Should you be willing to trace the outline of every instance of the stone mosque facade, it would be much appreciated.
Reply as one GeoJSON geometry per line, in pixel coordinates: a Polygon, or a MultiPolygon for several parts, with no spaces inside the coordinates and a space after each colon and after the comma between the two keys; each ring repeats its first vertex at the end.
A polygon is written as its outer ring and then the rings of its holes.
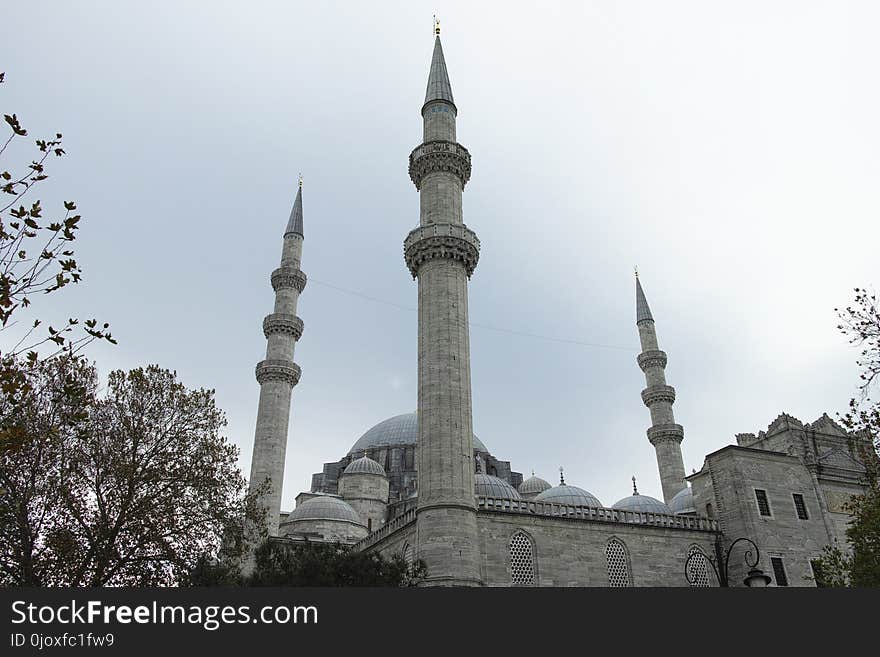
{"type": "Polygon", "coordinates": [[[300,369],[293,361],[294,349],[304,330],[295,309],[308,280],[301,269],[304,229],[301,183],[284,235],[281,262],[270,278],[276,296],[274,311],[263,320],[268,352],[255,369],[260,389],[250,481],[252,488],[269,479],[270,491],[265,501],[270,536],[279,541],[340,542],[354,549],[423,560],[427,567],[426,586],[718,586],[712,564],[741,536],[753,541],[761,556],[757,564],[747,564],[743,541],[734,547],[729,563],[730,585],[763,584],[774,586],[816,586],[811,562],[827,544],[846,545],[846,500],[863,491],[870,439],[847,432],[826,415],[809,424],[782,413],[764,432],[737,434],[736,442],[707,455],[699,471],[687,476],[680,447],[685,432],[672,413],[676,392],[665,379],[666,353],[660,349],[653,315],[638,276],[635,281],[636,325],[642,349],[636,363],[647,379],[641,397],[651,416],[647,436],[656,453],[663,501],[633,492],[619,500],[599,500],[585,488],[560,480],[557,486],[533,474],[525,479],[473,433],[467,284],[478,264],[480,243],[475,231],[464,223],[461,198],[471,174],[471,156],[456,139],[457,113],[437,27],[422,117],[424,139],[409,155],[409,174],[420,195],[420,220],[404,239],[405,264],[418,285],[418,411],[385,419],[366,431],[339,460],[325,463],[289,513],[280,508],[292,393],[300,378],[300,369]]]}

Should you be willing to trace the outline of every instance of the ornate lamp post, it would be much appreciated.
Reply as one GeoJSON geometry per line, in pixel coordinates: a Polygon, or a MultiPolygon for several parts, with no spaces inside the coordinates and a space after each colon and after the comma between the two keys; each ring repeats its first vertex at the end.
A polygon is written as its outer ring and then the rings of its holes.
{"type": "Polygon", "coordinates": [[[729,587],[729,562],[734,547],[741,542],[748,543],[754,550],[754,555],[751,548],[746,550],[744,556],[744,562],[749,569],[748,574],[742,582],[749,587],[766,587],[772,579],[757,567],[760,560],[760,552],[758,546],[750,539],[743,537],[738,538],[731,543],[725,553],[719,536],[715,541],[715,557],[708,557],[701,552],[695,552],[689,555],[685,563],[685,573],[688,583],[692,585],[696,583],[695,574],[691,567],[691,563],[694,558],[701,558],[710,565],[721,587],[729,587]]]}

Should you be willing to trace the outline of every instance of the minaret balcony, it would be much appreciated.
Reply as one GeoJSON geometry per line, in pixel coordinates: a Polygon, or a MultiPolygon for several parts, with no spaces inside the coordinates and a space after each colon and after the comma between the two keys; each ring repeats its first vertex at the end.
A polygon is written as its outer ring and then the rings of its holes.
{"type": "Polygon", "coordinates": [[[284,360],[264,360],[257,364],[255,371],[256,377],[259,384],[272,381],[277,381],[287,383],[292,387],[298,383],[301,375],[301,369],[295,362],[284,360]]]}
{"type": "Polygon", "coordinates": [[[637,362],[642,371],[645,372],[649,369],[654,368],[665,368],[667,364],[667,355],[664,351],[658,350],[648,350],[638,355],[637,362]]]}
{"type": "Polygon", "coordinates": [[[479,258],[480,242],[475,233],[463,224],[436,223],[413,229],[404,240],[404,252],[406,263],[413,277],[417,277],[419,268],[423,263],[433,259],[448,259],[461,261],[464,265],[469,278],[475,269],[479,258]]]}
{"type": "Polygon", "coordinates": [[[274,313],[265,317],[263,321],[263,331],[266,338],[274,334],[284,334],[293,336],[295,340],[299,340],[302,335],[304,327],[303,321],[295,315],[279,313],[274,313]]]}
{"type": "Polygon", "coordinates": [[[644,404],[649,407],[658,402],[663,402],[671,404],[674,403],[676,396],[675,390],[672,386],[664,385],[655,385],[644,389],[641,394],[644,404]]]}
{"type": "Polygon", "coordinates": [[[471,157],[469,151],[463,146],[455,142],[443,140],[432,140],[424,143],[415,148],[409,156],[409,174],[417,189],[421,189],[421,181],[428,175],[435,172],[451,172],[460,178],[463,188],[469,180],[471,175],[471,157]]]}
{"type": "Polygon", "coordinates": [[[296,289],[298,293],[302,293],[306,285],[307,279],[306,274],[297,268],[282,266],[272,272],[270,280],[274,291],[278,291],[281,289],[296,289]]]}
{"type": "Polygon", "coordinates": [[[655,445],[661,442],[672,441],[680,444],[684,437],[684,431],[682,426],[678,424],[663,424],[650,427],[647,431],[647,436],[651,444],[655,445]]]}

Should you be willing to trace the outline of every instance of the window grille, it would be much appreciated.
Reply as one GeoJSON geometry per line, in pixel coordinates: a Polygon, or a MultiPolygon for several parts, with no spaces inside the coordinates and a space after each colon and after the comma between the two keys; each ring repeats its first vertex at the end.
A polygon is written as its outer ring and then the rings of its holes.
{"type": "Polygon", "coordinates": [[[509,549],[511,582],[513,585],[530,586],[534,584],[534,548],[531,540],[524,532],[516,532],[510,540],[509,549]]]}
{"type": "Polygon", "coordinates": [[[762,489],[755,489],[755,493],[756,499],[758,506],[759,512],[761,516],[771,516],[769,501],[767,497],[766,491],[762,489]]]}
{"type": "Polygon", "coordinates": [[[809,519],[808,513],[803,495],[799,494],[792,494],[797,515],[797,517],[802,520],[806,520],[809,519]]]}
{"type": "Polygon", "coordinates": [[[778,586],[788,586],[788,581],[783,562],[782,557],[771,557],[770,559],[774,574],[777,587],[778,586]]]}
{"type": "Polygon", "coordinates": [[[631,580],[626,549],[623,543],[616,539],[612,539],[606,546],[606,555],[608,571],[609,583],[611,587],[627,587],[631,586],[631,580]]]}
{"type": "Polygon", "coordinates": [[[686,562],[688,565],[688,580],[692,587],[710,587],[709,571],[709,567],[706,561],[707,558],[701,549],[695,545],[689,549],[686,562]]]}

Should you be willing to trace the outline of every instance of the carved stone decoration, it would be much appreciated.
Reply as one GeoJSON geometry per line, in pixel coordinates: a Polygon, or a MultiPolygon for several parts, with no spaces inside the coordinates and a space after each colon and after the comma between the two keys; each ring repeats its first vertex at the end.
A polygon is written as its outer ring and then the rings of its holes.
{"type": "Polygon", "coordinates": [[[298,317],[294,315],[278,313],[274,313],[265,317],[263,323],[263,331],[266,338],[273,334],[279,334],[277,333],[292,335],[295,340],[299,340],[302,335],[304,326],[303,321],[298,317]]]}
{"type": "Polygon", "coordinates": [[[285,382],[292,386],[297,384],[301,375],[301,369],[297,364],[291,361],[283,360],[264,360],[257,364],[255,372],[258,383],[262,384],[267,381],[278,381],[285,382]]]}
{"type": "Polygon", "coordinates": [[[467,276],[471,276],[476,267],[479,257],[480,242],[475,233],[463,224],[436,223],[414,229],[409,233],[404,242],[405,261],[413,277],[416,278],[420,265],[426,261],[439,258],[456,260],[462,262],[466,268],[467,276]]]}
{"type": "Polygon", "coordinates": [[[464,188],[471,175],[471,155],[465,147],[455,142],[443,140],[434,140],[420,145],[413,150],[409,158],[409,174],[417,189],[420,189],[423,178],[430,173],[441,171],[449,172],[458,176],[464,188]]]}
{"type": "Polygon", "coordinates": [[[270,278],[273,289],[276,293],[279,289],[284,289],[295,288],[300,294],[304,290],[307,280],[306,274],[297,268],[287,266],[283,266],[273,271],[270,278]]]}
{"type": "Polygon", "coordinates": [[[644,389],[641,394],[644,404],[648,407],[657,402],[666,402],[671,404],[675,401],[676,395],[675,390],[672,386],[664,385],[655,385],[644,389]]]}
{"type": "Polygon", "coordinates": [[[684,431],[682,426],[677,424],[661,424],[650,427],[647,431],[647,435],[650,443],[655,446],[658,442],[669,441],[673,441],[680,444],[684,436],[684,431]]]}
{"type": "Polygon", "coordinates": [[[645,372],[650,368],[658,367],[665,368],[667,363],[667,355],[664,351],[658,350],[649,350],[638,355],[637,362],[642,371],[645,372]]]}

